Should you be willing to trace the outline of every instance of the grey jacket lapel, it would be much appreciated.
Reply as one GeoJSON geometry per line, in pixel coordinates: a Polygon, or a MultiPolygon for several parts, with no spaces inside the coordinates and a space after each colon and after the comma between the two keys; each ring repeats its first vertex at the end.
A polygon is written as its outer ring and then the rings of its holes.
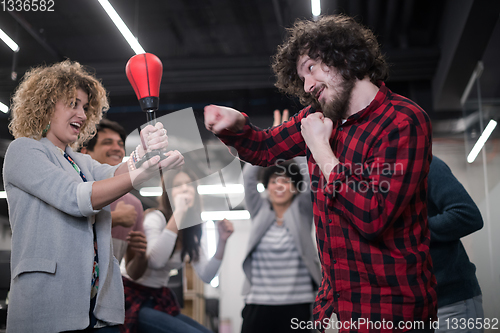
{"type": "MultiPolygon", "coordinates": [[[[75,180],[79,180],[82,181],[81,177],[80,176],[69,162],[59,150],[51,141],[46,138],[43,138],[39,141],[46,146],[51,153],[54,161],[57,160],[59,163],[62,169],[72,175],[71,177],[75,178],[75,180]]],[[[66,150],[71,149],[67,147],[66,150]]]]}

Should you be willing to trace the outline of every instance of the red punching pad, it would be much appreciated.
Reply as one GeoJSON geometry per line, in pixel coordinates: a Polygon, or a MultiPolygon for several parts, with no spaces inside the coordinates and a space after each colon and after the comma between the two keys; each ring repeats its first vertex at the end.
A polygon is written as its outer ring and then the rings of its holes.
{"type": "Polygon", "coordinates": [[[126,65],[126,75],[136,94],[142,110],[145,111],[153,111],[158,109],[159,103],[159,92],[163,69],[162,63],[158,57],[150,53],[144,53],[136,55],[129,59],[126,65]]]}

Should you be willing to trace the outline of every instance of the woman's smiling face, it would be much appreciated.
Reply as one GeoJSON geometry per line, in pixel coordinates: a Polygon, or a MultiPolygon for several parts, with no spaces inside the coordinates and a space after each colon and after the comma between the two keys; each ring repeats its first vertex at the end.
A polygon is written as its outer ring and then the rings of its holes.
{"type": "Polygon", "coordinates": [[[269,198],[272,204],[281,205],[289,205],[292,201],[296,192],[296,189],[290,177],[274,174],[269,179],[267,187],[269,198]]]}
{"type": "Polygon", "coordinates": [[[50,122],[50,127],[46,135],[47,138],[56,146],[64,150],[66,146],[76,142],[81,129],[84,125],[87,118],[86,113],[88,106],[88,94],[81,89],[77,89],[76,100],[68,106],[65,101],[58,101],[55,106],[55,109],[50,122]]]}

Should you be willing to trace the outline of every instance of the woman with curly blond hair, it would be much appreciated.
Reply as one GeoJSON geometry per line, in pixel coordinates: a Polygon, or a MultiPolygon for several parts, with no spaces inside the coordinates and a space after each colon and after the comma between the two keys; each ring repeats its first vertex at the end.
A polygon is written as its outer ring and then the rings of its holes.
{"type": "MultiPolygon", "coordinates": [[[[111,242],[111,214],[106,206],[158,172],[158,168],[173,168],[183,164],[183,158],[178,151],[164,153],[170,157],[162,161],[157,155],[137,168],[135,162],[145,156],[145,149],[140,146],[133,152],[130,161],[114,167],[96,162],[87,155],[77,153],[69,147],[76,146],[93,135],[97,124],[108,107],[106,91],[98,80],[78,63],[67,60],[53,65],[35,68],[26,73],[11,101],[12,118],[9,128],[16,139],[9,146],[5,157],[4,174],[12,233],[11,284],[7,323],[7,332],[51,332],[82,331],[116,332],[118,324],[124,322],[124,295],[118,262],[113,258],[111,242]]],[[[147,150],[165,149],[169,142],[162,123],[153,126],[149,125],[141,131],[147,150]]]]}

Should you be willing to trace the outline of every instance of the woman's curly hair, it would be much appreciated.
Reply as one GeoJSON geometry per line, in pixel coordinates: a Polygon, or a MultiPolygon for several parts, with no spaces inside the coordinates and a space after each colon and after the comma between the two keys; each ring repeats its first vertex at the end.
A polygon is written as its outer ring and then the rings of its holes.
{"type": "Polygon", "coordinates": [[[94,75],[77,62],[66,60],[49,66],[40,66],[29,70],[23,77],[12,98],[11,105],[11,121],[9,125],[9,130],[15,138],[28,137],[38,140],[45,136],[44,130],[49,124],[58,101],[63,101],[68,107],[76,101],[77,89],[80,88],[88,94],[88,109],[86,113],[87,119],[81,129],[78,140],[74,146],[80,145],[95,134],[96,126],[102,118],[102,114],[109,109],[107,94],[101,82],[96,79],[94,75]]]}
{"type": "Polygon", "coordinates": [[[346,80],[357,78],[361,80],[367,75],[374,84],[380,80],[385,80],[388,75],[388,67],[382,54],[375,36],[371,30],[356,22],[353,18],[344,15],[322,16],[318,21],[296,21],[293,27],[288,29],[289,37],[278,49],[277,53],[273,58],[272,66],[277,78],[276,87],[285,93],[299,97],[302,104],[307,105],[319,106],[311,95],[304,91],[304,83],[299,77],[297,71],[297,61],[301,55],[307,54],[311,59],[319,60],[329,67],[335,67],[346,80]]]}

